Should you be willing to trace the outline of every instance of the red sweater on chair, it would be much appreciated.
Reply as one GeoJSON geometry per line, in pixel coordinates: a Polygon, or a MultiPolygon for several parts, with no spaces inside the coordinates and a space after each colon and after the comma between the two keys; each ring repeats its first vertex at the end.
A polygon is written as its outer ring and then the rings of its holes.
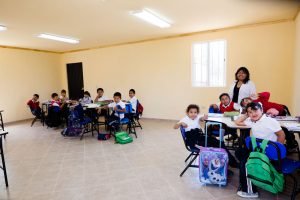
{"type": "Polygon", "coordinates": [[[258,102],[262,103],[263,109],[264,112],[266,113],[269,109],[273,108],[279,111],[279,115],[283,115],[284,113],[284,106],[281,104],[275,103],[273,102],[269,102],[270,94],[269,92],[262,92],[257,94],[259,94],[259,95],[258,99],[252,101],[254,102],[258,102]]]}

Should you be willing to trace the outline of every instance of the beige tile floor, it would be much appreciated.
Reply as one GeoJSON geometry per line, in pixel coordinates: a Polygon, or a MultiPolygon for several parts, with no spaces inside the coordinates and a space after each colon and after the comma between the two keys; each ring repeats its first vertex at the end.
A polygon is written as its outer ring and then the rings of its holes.
{"type": "MultiPolygon", "coordinates": [[[[106,200],[124,200],[128,199],[149,200],[191,200],[210,199],[214,200],[239,199],[236,195],[236,191],[238,184],[238,171],[234,169],[235,175],[229,178],[228,186],[221,188],[214,186],[200,186],[197,169],[189,169],[181,179],[179,175],[184,166],[184,159],[188,154],[184,147],[179,131],[172,129],[173,121],[142,119],[143,130],[138,129],[138,139],[134,139],[133,143],[124,145],[114,144],[114,140],[100,141],[88,134],[81,142],[78,138],[65,138],[61,136],[59,130],[43,127],[38,121],[32,128],[29,121],[7,126],[9,134],[4,142],[4,147],[8,173],[9,188],[5,187],[3,175],[0,171],[0,199],[33,200],[59,200],[90,200],[95,199],[106,200]]],[[[261,192],[260,199],[289,199],[286,195],[275,196],[265,192],[261,192]]]]}

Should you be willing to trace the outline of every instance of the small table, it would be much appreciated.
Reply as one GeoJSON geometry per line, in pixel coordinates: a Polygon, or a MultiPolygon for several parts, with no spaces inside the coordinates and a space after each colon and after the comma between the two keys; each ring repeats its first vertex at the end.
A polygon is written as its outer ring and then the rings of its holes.
{"type": "Polygon", "coordinates": [[[0,131],[0,151],[2,163],[2,167],[0,167],[4,172],[4,175],[6,187],[8,187],[8,182],[6,168],[4,154],[3,148],[2,137],[3,136],[5,137],[8,133],[7,131],[1,130],[0,131]]]}

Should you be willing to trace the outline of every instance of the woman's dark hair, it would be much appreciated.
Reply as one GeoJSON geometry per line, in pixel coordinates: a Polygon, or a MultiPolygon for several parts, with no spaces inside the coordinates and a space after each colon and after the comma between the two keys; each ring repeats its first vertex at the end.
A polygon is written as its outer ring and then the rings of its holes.
{"type": "Polygon", "coordinates": [[[121,99],[121,93],[119,92],[115,92],[113,96],[116,97],[120,97],[121,99]]]}
{"type": "Polygon", "coordinates": [[[135,90],[134,89],[130,89],[129,92],[133,92],[135,95],[135,90]]]}
{"type": "Polygon", "coordinates": [[[250,109],[255,111],[261,109],[259,110],[263,110],[262,107],[261,103],[257,102],[252,102],[247,105],[245,110],[246,110],[247,113],[249,108],[250,108],[250,109]]]}
{"type": "Polygon", "coordinates": [[[250,80],[250,75],[249,70],[245,67],[241,67],[236,71],[235,76],[235,78],[238,82],[238,77],[237,76],[240,71],[243,71],[246,75],[246,77],[243,81],[244,85],[245,84],[250,80]]]}
{"type": "Polygon", "coordinates": [[[190,104],[187,108],[186,110],[187,114],[191,109],[196,109],[198,114],[200,110],[198,105],[194,104],[190,104]]]}
{"type": "Polygon", "coordinates": [[[90,98],[90,94],[87,90],[86,92],[85,90],[84,95],[88,95],[90,98]]]}
{"type": "Polygon", "coordinates": [[[219,97],[220,102],[221,100],[221,99],[223,96],[227,96],[230,100],[230,97],[228,93],[222,93],[219,97]]]}
{"type": "Polygon", "coordinates": [[[63,89],[62,88],[61,93],[66,93],[66,91],[67,90],[63,89]]]}
{"type": "Polygon", "coordinates": [[[34,96],[38,98],[39,98],[39,95],[37,94],[32,95],[34,96]]]}
{"type": "Polygon", "coordinates": [[[56,93],[52,93],[51,97],[53,98],[59,95],[56,93]]]}
{"type": "Polygon", "coordinates": [[[103,88],[98,88],[97,91],[97,93],[100,91],[104,92],[103,88]]]}

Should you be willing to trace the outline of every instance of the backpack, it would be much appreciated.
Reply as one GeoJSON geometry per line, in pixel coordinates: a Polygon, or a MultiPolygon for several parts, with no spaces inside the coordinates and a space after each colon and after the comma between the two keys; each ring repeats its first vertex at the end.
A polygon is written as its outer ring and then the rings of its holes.
{"type": "Polygon", "coordinates": [[[137,109],[137,114],[139,114],[141,116],[143,112],[144,109],[140,102],[138,100],[137,109]]]}
{"type": "Polygon", "coordinates": [[[284,179],[283,174],[279,173],[274,167],[265,153],[265,150],[267,146],[268,142],[268,140],[263,140],[260,146],[261,147],[257,147],[256,138],[252,137],[251,138],[252,145],[253,149],[253,152],[251,152],[246,164],[247,176],[247,178],[249,178],[253,184],[259,187],[272,193],[276,194],[283,191],[284,183],[284,179]]]}
{"type": "Polygon", "coordinates": [[[116,143],[123,144],[131,143],[133,141],[132,137],[129,136],[128,133],[123,131],[124,132],[117,132],[115,135],[116,143]]]}
{"type": "Polygon", "coordinates": [[[74,136],[78,136],[82,134],[83,129],[80,123],[80,118],[78,116],[77,110],[73,109],[71,109],[68,117],[68,122],[67,127],[60,133],[64,136],[68,136],[70,137],[74,136]]]}

